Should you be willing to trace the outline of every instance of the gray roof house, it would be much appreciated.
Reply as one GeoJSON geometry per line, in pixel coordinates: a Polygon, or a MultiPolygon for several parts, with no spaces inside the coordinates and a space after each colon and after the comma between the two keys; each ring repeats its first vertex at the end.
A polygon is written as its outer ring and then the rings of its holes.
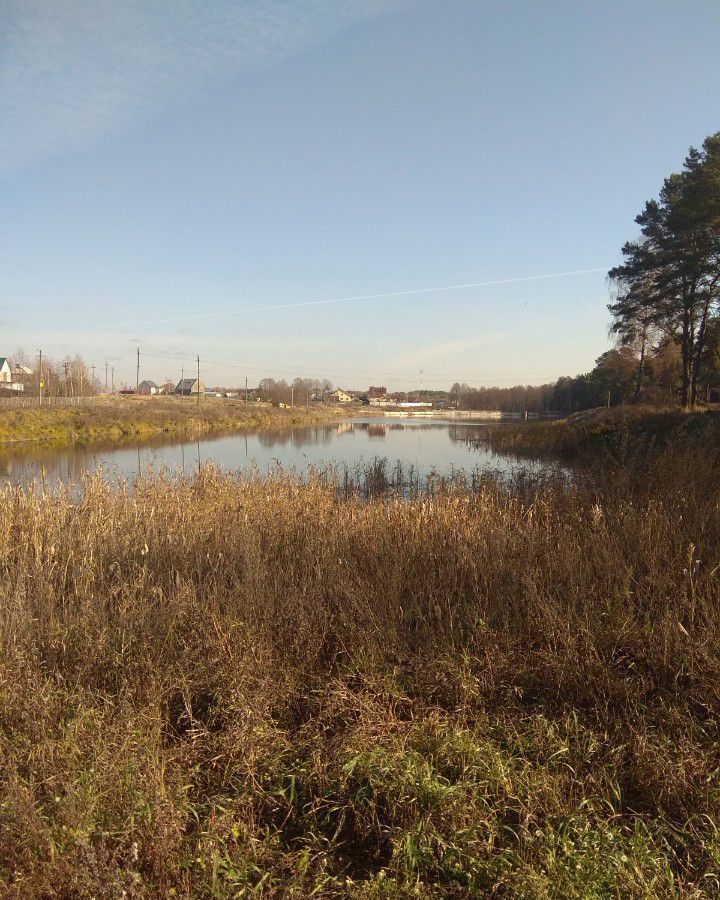
{"type": "Polygon", "coordinates": [[[143,380],[138,387],[138,393],[141,395],[150,396],[163,393],[163,389],[151,380],[143,380]]]}
{"type": "Polygon", "coordinates": [[[200,394],[205,395],[205,386],[203,382],[195,378],[186,378],[179,381],[174,391],[175,394],[180,395],[187,396],[200,394]]]}

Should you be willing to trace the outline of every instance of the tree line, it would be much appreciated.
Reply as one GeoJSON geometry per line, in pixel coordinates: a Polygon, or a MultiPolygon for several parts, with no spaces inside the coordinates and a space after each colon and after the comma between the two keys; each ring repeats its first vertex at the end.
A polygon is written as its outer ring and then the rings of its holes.
{"type": "Polygon", "coordinates": [[[284,379],[278,380],[268,377],[260,380],[254,393],[258,398],[275,404],[280,403],[302,405],[310,403],[314,399],[320,399],[333,390],[333,384],[329,379],[306,378],[297,377],[290,384],[284,379]]]}
{"type": "MultiPolygon", "coordinates": [[[[54,359],[44,354],[41,362],[38,356],[31,356],[21,347],[16,349],[10,359],[13,366],[24,368],[26,372],[16,372],[13,377],[17,381],[23,384],[24,394],[37,395],[42,380],[43,395],[49,397],[73,397],[94,395],[101,390],[100,378],[95,366],[88,364],[81,355],[67,356],[61,359],[54,359]]],[[[102,379],[105,374],[103,368],[102,379]]]]}
{"type": "MultiPolygon", "coordinates": [[[[710,397],[720,382],[720,131],[704,140],[701,150],[690,148],[681,171],[670,175],[664,181],[658,197],[648,201],[635,219],[640,235],[622,246],[623,262],[609,271],[611,332],[617,346],[599,356],[592,371],[542,386],[517,386],[509,388],[476,388],[457,384],[451,389],[463,408],[507,411],[568,412],[631,401],[679,402],[687,409],[710,397]]],[[[720,391],[711,399],[720,400],[720,391]]]]}
{"type": "Polygon", "coordinates": [[[640,229],[640,236],[622,246],[623,262],[608,272],[615,296],[609,308],[613,318],[612,331],[622,347],[630,349],[637,358],[633,396],[639,399],[647,383],[648,350],[652,356],[666,342],[676,347],[679,355],[679,394],[683,407],[693,407],[701,397],[702,380],[708,376],[708,364],[712,363],[713,343],[717,344],[717,314],[720,295],[720,136],[720,131],[705,140],[701,150],[690,148],[681,171],[665,179],[658,198],[648,201],[635,220],[640,229]]]}
{"type": "MultiPolygon", "coordinates": [[[[641,400],[656,403],[677,402],[679,387],[682,382],[682,364],[680,348],[674,341],[666,338],[646,348],[643,361],[643,386],[639,395],[637,389],[640,358],[636,349],[622,344],[607,351],[598,357],[592,370],[575,376],[560,377],[557,381],[537,386],[521,385],[506,388],[496,387],[474,388],[466,384],[454,384],[449,396],[456,400],[458,408],[513,413],[531,412],[540,413],[569,413],[597,407],[641,400]]],[[[705,348],[700,369],[697,390],[704,399],[712,386],[720,384],[720,319],[714,318],[708,323],[705,348]]]]}

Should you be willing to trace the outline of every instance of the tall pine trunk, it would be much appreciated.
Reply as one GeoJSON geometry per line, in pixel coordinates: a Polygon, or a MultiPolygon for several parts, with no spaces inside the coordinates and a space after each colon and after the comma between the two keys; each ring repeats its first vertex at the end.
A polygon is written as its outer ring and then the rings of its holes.
{"type": "Polygon", "coordinates": [[[697,401],[697,385],[699,378],[702,361],[702,355],[705,348],[707,330],[707,326],[710,309],[711,294],[709,290],[702,306],[701,318],[699,327],[695,336],[691,375],[691,406],[694,407],[697,401]]]}
{"type": "Polygon", "coordinates": [[[690,334],[690,318],[689,311],[686,306],[683,318],[683,325],[681,346],[682,358],[682,389],[681,402],[684,409],[688,408],[690,400],[690,365],[691,367],[690,354],[691,350],[690,343],[691,339],[690,334]]]}
{"type": "Polygon", "coordinates": [[[642,332],[638,370],[634,395],[635,401],[639,400],[640,395],[642,390],[644,374],[646,349],[647,326],[644,325],[642,332]]]}

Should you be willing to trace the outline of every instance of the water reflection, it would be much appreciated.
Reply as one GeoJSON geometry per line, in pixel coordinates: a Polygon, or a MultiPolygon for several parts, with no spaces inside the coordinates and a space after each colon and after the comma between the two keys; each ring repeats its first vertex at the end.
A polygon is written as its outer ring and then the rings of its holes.
{"type": "Polygon", "coordinates": [[[108,480],[131,479],[150,468],[189,475],[205,463],[212,462],[223,470],[240,471],[252,468],[262,473],[278,466],[304,474],[309,468],[322,469],[334,465],[351,469],[370,464],[377,458],[382,458],[413,472],[417,479],[424,480],[433,472],[446,476],[457,470],[491,470],[509,471],[518,465],[513,457],[495,454],[477,441],[489,423],[441,420],[407,420],[357,419],[320,427],[302,427],[217,436],[200,440],[182,441],[163,439],[136,445],[98,445],[57,449],[33,443],[9,445],[0,448],[0,483],[25,484],[35,482],[79,484],[87,473],[101,469],[108,480]]]}

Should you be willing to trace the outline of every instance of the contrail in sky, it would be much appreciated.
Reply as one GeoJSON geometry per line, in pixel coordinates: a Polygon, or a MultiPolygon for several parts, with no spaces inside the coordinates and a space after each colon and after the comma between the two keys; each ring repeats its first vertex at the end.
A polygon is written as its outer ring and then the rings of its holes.
{"type": "Polygon", "coordinates": [[[159,319],[145,320],[136,324],[143,325],[159,324],[194,319],[207,319],[227,317],[252,313],[292,309],[312,306],[347,303],[370,300],[408,296],[518,283],[574,276],[608,271],[608,266],[589,269],[484,281],[389,292],[307,301],[266,306],[250,307],[212,313],[193,313],[159,319]]]}

